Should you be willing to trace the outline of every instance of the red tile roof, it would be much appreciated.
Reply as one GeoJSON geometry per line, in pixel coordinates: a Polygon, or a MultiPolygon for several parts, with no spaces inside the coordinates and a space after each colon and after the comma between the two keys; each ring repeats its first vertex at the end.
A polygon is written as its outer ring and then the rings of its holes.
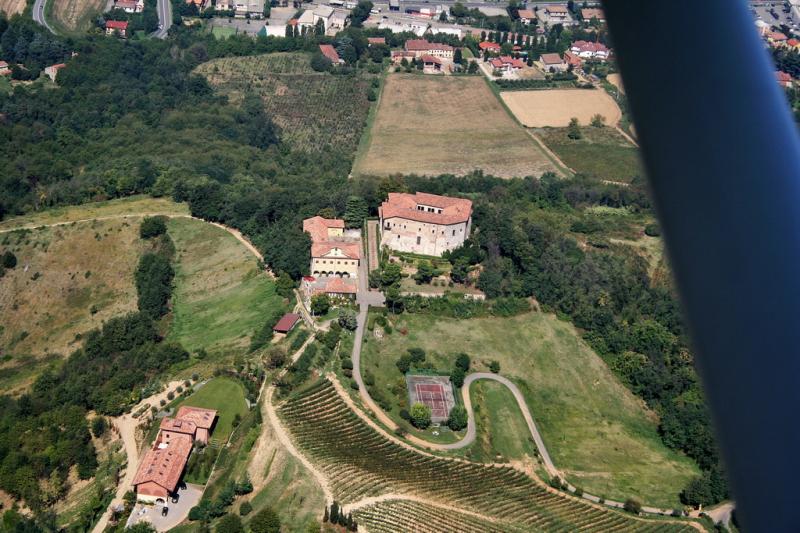
{"type": "Polygon", "coordinates": [[[141,462],[133,482],[134,486],[149,482],[153,482],[169,491],[174,492],[192,449],[193,443],[193,438],[187,435],[175,435],[168,443],[157,443],[156,447],[148,451],[141,462]]]}
{"type": "Polygon", "coordinates": [[[535,14],[532,10],[528,9],[521,9],[517,11],[520,18],[531,19],[535,18],[535,14]]]}
{"type": "Polygon", "coordinates": [[[366,40],[368,40],[368,44],[386,44],[386,40],[385,37],[370,37],[366,40]]]}
{"type": "Polygon", "coordinates": [[[441,65],[442,61],[438,58],[434,56],[428,55],[423,55],[421,59],[422,59],[423,63],[432,63],[441,65]]]}
{"type": "Polygon", "coordinates": [[[431,43],[424,39],[412,39],[405,42],[405,51],[428,51],[432,50],[449,51],[454,51],[453,47],[449,45],[440,43],[431,43]]]}
{"type": "Polygon", "coordinates": [[[787,83],[792,81],[792,79],[791,75],[785,72],[781,71],[776,71],[776,75],[777,81],[783,83],[787,83]]]}
{"type": "Polygon", "coordinates": [[[177,418],[173,419],[164,417],[161,421],[160,426],[161,430],[187,434],[194,437],[197,427],[194,421],[177,418]]]}
{"type": "Polygon", "coordinates": [[[541,54],[540,59],[544,65],[551,65],[562,64],[563,62],[562,58],[556,53],[544,53],[546,54],[541,54]]]}
{"type": "Polygon", "coordinates": [[[770,39],[774,41],[783,41],[787,40],[787,36],[784,34],[780,32],[769,32],[767,35],[768,39],[770,39]]]}
{"type": "Polygon", "coordinates": [[[108,29],[113,29],[126,30],[128,26],[128,21],[121,21],[109,20],[105,22],[105,27],[108,29]]]}
{"type": "Polygon", "coordinates": [[[566,14],[569,12],[566,6],[558,5],[553,5],[549,6],[546,6],[545,9],[546,11],[554,13],[562,13],[566,14]]]}
{"type": "Polygon", "coordinates": [[[344,294],[355,294],[357,290],[354,280],[335,277],[331,277],[327,283],[325,289],[325,293],[344,294]]]}
{"type": "Polygon", "coordinates": [[[572,43],[571,48],[572,50],[576,50],[580,52],[590,52],[594,53],[601,52],[608,52],[608,48],[603,44],[589,41],[580,40],[572,43]]]}
{"type": "Polygon", "coordinates": [[[323,241],[329,239],[328,228],[344,229],[344,221],[340,219],[327,219],[320,216],[314,216],[303,221],[303,230],[311,235],[312,241],[323,241]]]}
{"type": "Polygon", "coordinates": [[[337,256],[340,252],[342,257],[352,259],[360,259],[361,246],[358,242],[335,241],[323,241],[321,242],[313,242],[311,250],[312,257],[323,257],[332,252],[337,256]]]}
{"type": "Polygon", "coordinates": [[[338,54],[332,45],[326,44],[320,44],[319,47],[322,54],[334,63],[337,64],[341,62],[340,58],[338,54]]]}
{"type": "Polygon", "coordinates": [[[181,406],[176,414],[176,418],[192,422],[199,428],[206,429],[210,429],[218,412],[215,410],[189,406],[181,406]]]}
{"type": "Polygon", "coordinates": [[[582,62],[581,58],[573,52],[568,50],[564,54],[564,59],[567,63],[577,67],[581,66],[582,62]]]}
{"type": "Polygon", "coordinates": [[[502,49],[500,44],[489,41],[484,41],[480,43],[479,42],[479,47],[483,50],[498,50],[502,49]]]}
{"type": "Polygon", "coordinates": [[[274,331],[281,333],[286,333],[290,331],[301,318],[299,314],[293,313],[286,313],[277,323],[273,328],[274,331]]]}
{"type": "Polygon", "coordinates": [[[800,45],[800,41],[798,39],[792,38],[787,41],[787,45],[791,47],[795,47],[799,45],[800,45]]]}
{"type": "Polygon", "coordinates": [[[472,211],[472,204],[470,200],[418,192],[414,194],[402,193],[389,193],[388,198],[380,207],[381,219],[400,218],[422,222],[444,225],[463,223],[470,219],[472,211]],[[418,206],[428,206],[441,209],[442,213],[435,213],[418,209],[418,206]]]}
{"type": "Polygon", "coordinates": [[[598,8],[581,8],[581,14],[583,19],[588,21],[593,18],[597,18],[599,22],[605,19],[603,10],[598,8]]]}

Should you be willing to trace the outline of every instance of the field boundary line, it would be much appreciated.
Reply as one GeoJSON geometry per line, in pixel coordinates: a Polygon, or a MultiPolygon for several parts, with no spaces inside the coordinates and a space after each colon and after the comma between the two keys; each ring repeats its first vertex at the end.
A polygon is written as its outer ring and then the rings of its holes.
{"type": "Polygon", "coordinates": [[[560,169],[568,179],[578,173],[569,166],[548,147],[546,145],[531,129],[526,127],[525,130],[534,140],[557,167],[561,167],[560,169]]]}
{"type": "Polygon", "coordinates": [[[351,168],[350,173],[348,177],[352,177],[358,175],[357,168],[368,152],[372,141],[372,132],[373,126],[378,114],[378,110],[383,98],[383,92],[386,85],[389,74],[388,69],[384,69],[379,79],[380,81],[378,89],[378,94],[376,100],[370,108],[367,117],[365,126],[358,144],[351,168]]]}
{"type": "Polygon", "coordinates": [[[354,512],[360,509],[384,502],[399,501],[410,501],[423,504],[469,516],[493,523],[502,523],[503,521],[495,517],[432,500],[409,494],[393,493],[388,493],[377,496],[368,497],[349,504],[342,505],[342,510],[346,513],[354,512]]]}

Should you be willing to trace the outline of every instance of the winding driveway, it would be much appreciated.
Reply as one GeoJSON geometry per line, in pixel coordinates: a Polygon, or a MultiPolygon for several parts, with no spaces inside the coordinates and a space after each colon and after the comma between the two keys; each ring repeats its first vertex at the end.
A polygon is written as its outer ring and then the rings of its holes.
{"type": "Polygon", "coordinates": [[[46,0],[36,0],[34,4],[33,9],[32,16],[35,22],[45,27],[49,31],[54,34],[56,33],[46,20],[44,11],[45,7],[46,0]]]}

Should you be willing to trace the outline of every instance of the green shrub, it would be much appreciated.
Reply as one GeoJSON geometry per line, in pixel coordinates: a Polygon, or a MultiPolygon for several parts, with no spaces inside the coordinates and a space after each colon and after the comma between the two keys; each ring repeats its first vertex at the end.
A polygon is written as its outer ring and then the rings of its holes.
{"type": "Polygon", "coordinates": [[[644,231],[647,236],[656,237],[660,236],[661,232],[659,224],[655,223],[650,224],[646,225],[644,231]]]}
{"type": "Polygon", "coordinates": [[[430,426],[431,422],[431,408],[422,403],[418,402],[412,405],[409,413],[411,418],[411,423],[419,429],[424,429],[430,426]]]}
{"type": "Polygon", "coordinates": [[[163,234],[167,232],[166,221],[166,217],[162,216],[156,216],[154,217],[144,217],[140,226],[140,237],[144,239],[149,239],[163,234]]]}
{"type": "Polygon", "coordinates": [[[252,512],[252,506],[249,501],[243,501],[239,508],[239,513],[241,516],[245,516],[252,512]]]}

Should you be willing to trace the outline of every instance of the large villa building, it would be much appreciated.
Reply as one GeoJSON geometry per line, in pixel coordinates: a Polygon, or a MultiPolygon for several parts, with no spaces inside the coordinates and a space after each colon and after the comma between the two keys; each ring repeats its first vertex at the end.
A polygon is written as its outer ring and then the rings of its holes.
{"type": "Polygon", "coordinates": [[[349,232],[345,229],[343,219],[327,219],[320,216],[316,216],[303,221],[303,230],[310,235],[312,241],[311,256],[310,276],[305,277],[303,287],[308,297],[320,293],[341,296],[351,296],[356,294],[358,271],[361,258],[361,245],[360,232],[356,230],[349,232]]]}
{"type": "Polygon", "coordinates": [[[174,418],[163,418],[160,423],[159,432],[152,447],[142,459],[133,482],[138,500],[147,502],[166,503],[168,498],[175,493],[193,447],[195,441],[207,444],[210,432],[216,418],[217,411],[195,407],[182,406],[174,418]]]}
{"type": "Polygon", "coordinates": [[[414,194],[402,193],[389,193],[388,198],[379,208],[381,235],[381,244],[395,250],[434,256],[441,256],[444,252],[459,247],[469,236],[471,225],[472,204],[470,200],[418,192],[414,194]]]}

